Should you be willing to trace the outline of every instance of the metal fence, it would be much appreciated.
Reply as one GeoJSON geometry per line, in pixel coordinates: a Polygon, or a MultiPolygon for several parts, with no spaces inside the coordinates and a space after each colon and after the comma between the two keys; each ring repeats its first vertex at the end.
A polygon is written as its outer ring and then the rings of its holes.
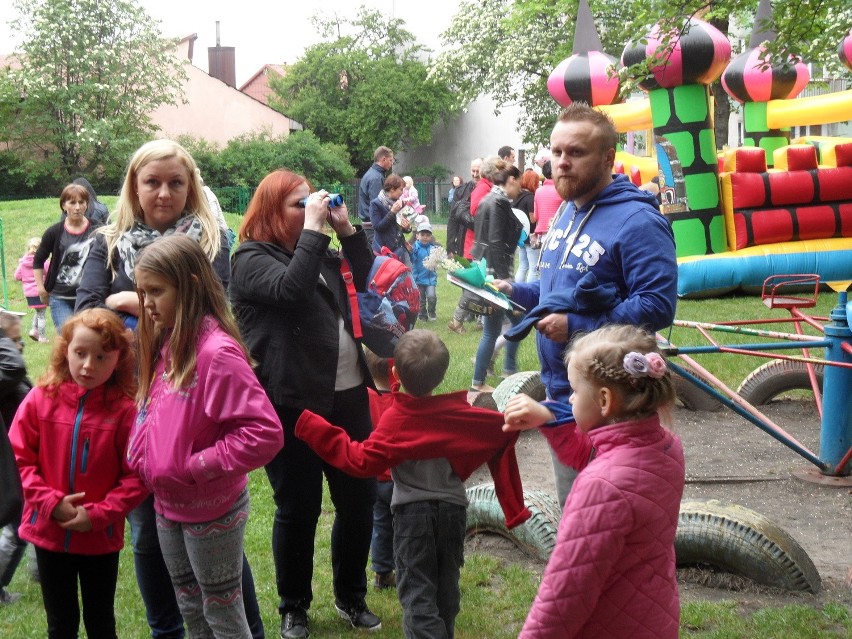
{"type": "MultiPolygon", "coordinates": [[[[420,201],[425,207],[424,212],[433,224],[446,224],[449,213],[449,204],[447,197],[451,186],[451,182],[424,180],[415,183],[420,201]]],[[[246,187],[216,187],[214,190],[224,211],[240,215],[244,214],[254,193],[254,188],[246,187]]],[[[354,219],[358,217],[358,192],[359,180],[345,185],[321,186],[316,187],[341,194],[346,202],[350,214],[354,219]]]]}

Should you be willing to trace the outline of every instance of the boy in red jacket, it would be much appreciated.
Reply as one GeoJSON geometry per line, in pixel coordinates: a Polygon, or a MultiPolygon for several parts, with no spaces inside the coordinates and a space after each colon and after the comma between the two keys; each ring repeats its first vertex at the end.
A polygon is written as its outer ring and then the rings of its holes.
{"type": "Polygon", "coordinates": [[[441,383],[449,365],[449,350],[435,333],[425,330],[414,330],[405,334],[395,347],[393,373],[408,393],[394,393],[394,403],[385,411],[368,440],[352,442],[346,432],[307,410],[303,412],[296,426],[296,435],[306,441],[324,460],[352,475],[370,477],[390,466],[394,484],[392,500],[397,591],[403,610],[403,628],[406,638],[454,636],[454,622],[460,606],[459,574],[463,559],[467,499],[463,482],[481,463],[488,462],[509,528],[518,525],[531,516],[523,501],[523,494],[514,448],[518,435],[502,432],[503,417],[499,412],[468,406],[465,391],[433,396],[432,392],[441,383]]]}

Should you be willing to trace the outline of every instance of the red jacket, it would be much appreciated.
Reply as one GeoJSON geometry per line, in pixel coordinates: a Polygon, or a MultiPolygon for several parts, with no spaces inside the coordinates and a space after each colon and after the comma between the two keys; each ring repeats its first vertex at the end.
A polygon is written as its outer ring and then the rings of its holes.
{"type": "Polygon", "coordinates": [[[394,393],[394,403],[384,413],[370,436],[362,442],[351,441],[347,432],[308,410],[304,411],[297,422],[295,432],[297,437],[306,441],[322,459],[349,474],[360,477],[371,477],[404,461],[447,457],[456,475],[464,481],[486,461],[493,477],[496,491],[509,528],[519,525],[530,518],[531,514],[524,504],[523,491],[514,446],[520,433],[503,433],[502,428],[504,421],[502,414],[488,409],[472,407],[466,401],[466,390],[443,395],[415,397],[402,393],[394,393]]]}
{"type": "MultiPolygon", "coordinates": [[[[470,199],[470,212],[471,216],[475,217],[480,203],[485,196],[491,191],[493,184],[490,180],[482,177],[477,183],[472,192],[470,199]]],[[[474,229],[467,229],[464,241],[464,257],[468,259],[473,259],[471,252],[475,236],[474,229]]]]}
{"type": "Polygon", "coordinates": [[[658,416],[604,426],[583,434],[574,423],[540,428],[561,461],[580,470],[565,504],[554,550],[547,565],[539,590],[519,639],[625,638],[638,639],[677,639],[679,622],[679,603],[675,567],[674,541],[685,475],[684,456],[680,440],[660,425],[658,416]]]}
{"type": "MultiPolygon", "coordinates": [[[[377,425],[382,415],[393,403],[393,393],[390,391],[379,391],[368,387],[368,394],[371,419],[373,426],[377,425]]],[[[392,481],[390,469],[386,469],[377,476],[378,481],[392,481]]]]}
{"type": "Polygon", "coordinates": [[[136,414],[134,402],[115,388],[103,385],[89,391],[72,382],[60,384],[54,398],[42,387],[33,388],[19,407],[11,428],[10,437],[22,479],[25,503],[19,534],[21,538],[49,551],[88,555],[106,554],[120,550],[124,544],[124,518],[148,493],[138,476],[131,471],[126,460],[127,444],[136,414]],[[85,491],[85,499],[78,504],[86,507],[93,529],[84,533],[63,530],[50,515],[65,495],[85,491]]]}

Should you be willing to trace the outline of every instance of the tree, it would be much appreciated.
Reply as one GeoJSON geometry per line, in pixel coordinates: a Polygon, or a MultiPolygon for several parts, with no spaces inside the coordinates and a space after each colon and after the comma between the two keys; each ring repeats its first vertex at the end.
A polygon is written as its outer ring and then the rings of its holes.
{"type": "Polygon", "coordinates": [[[78,174],[99,175],[106,171],[122,171],[132,150],[155,132],[149,114],[162,104],[174,104],[181,96],[185,73],[174,55],[175,42],[164,40],[160,35],[157,24],[132,0],[14,0],[20,16],[11,23],[24,37],[19,57],[22,67],[10,70],[0,78],[0,128],[3,140],[29,160],[30,166],[37,163],[64,181],[78,174]]]}
{"type": "MultiPolygon", "coordinates": [[[[455,107],[462,107],[483,94],[491,96],[499,106],[518,105],[521,110],[518,126],[527,143],[545,144],[559,107],[547,92],[546,79],[560,61],[571,55],[578,0],[465,0],[461,4],[452,24],[442,35],[444,49],[435,62],[435,74],[449,84],[456,98],[455,107]]],[[[590,0],[590,5],[606,52],[619,59],[627,41],[641,39],[652,25],[661,21],[679,30],[688,17],[695,15],[725,29],[729,18],[750,32],[759,0],[590,0]]],[[[840,69],[835,49],[852,24],[852,6],[827,0],[776,0],[773,4],[777,39],[768,49],[778,61],[798,55],[821,66],[829,72],[840,69]]],[[[632,75],[643,73],[643,68],[632,68],[632,75]]]]}
{"type": "Polygon", "coordinates": [[[266,130],[240,136],[229,141],[226,147],[220,151],[205,141],[184,137],[180,141],[193,156],[200,168],[206,183],[212,186],[243,186],[254,187],[270,172],[279,168],[285,168],[305,176],[316,185],[328,185],[346,182],[353,177],[354,171],[348,162],[348,155],[345,148],[329,143],[322,143],[312,131],[296,131],[287,136],[272,137],[266,130]]]}
{"type": "Polygon", "coordinates": [[[337,18],[324,20],[314,17],[314,23],[325,41],[308,48],[301,59],[289,66],[284,76],[270,82],[276,96],[272,101],[274,106],[311,130],[323,141],[341,145],[348,149],[351,164],[362,174],[371,164],[374,149],[383,145],[399,150],[428,143],[435,123],[450,114],[451,95],[445,83],[431,76],[427,65],[421,61],[424,51],[413,35],[403,28],[403,20],[385,18],[381,13],[361,7],[353,20],[337,18]]]}

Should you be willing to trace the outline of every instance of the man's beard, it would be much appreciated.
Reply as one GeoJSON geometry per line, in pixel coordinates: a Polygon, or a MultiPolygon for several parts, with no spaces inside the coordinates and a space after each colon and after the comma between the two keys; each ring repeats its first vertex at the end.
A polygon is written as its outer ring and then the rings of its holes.
{"type": "Polygon", "coordinates": [[[599,180],[599,176],[586,176],[582,178],[570,177],[560,177],[555,179],[555,186],[557,191],[562,199],[570,202],[591,192],[598,186],[599,180]]]}

